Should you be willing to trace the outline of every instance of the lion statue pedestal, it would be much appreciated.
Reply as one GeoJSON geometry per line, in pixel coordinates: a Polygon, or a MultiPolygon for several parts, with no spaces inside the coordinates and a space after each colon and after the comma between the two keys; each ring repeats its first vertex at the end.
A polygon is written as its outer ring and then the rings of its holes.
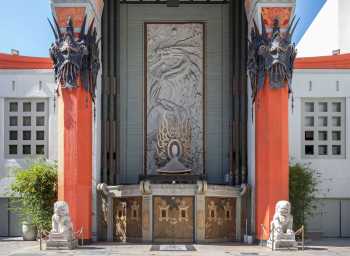
{"type": "Polygon", "coordinates": [[[270,237],[267,243],[267,246],[273,249],[297,249],[297,243],[295,238],[295,234],[293,230],[293,218],[291,214],[291,204],[287,201],[280,201],[276,203],[276,208],[274,216],[270,226],[270,237]]]}
{"type": "Polygon", "coordinates": [[[67,203],[63,201],[57,201],[54,205],[54,214],[52,217],[52,229],[49,235],[49,239],[46,244],[46,249],[69,249],[71,250],[77,247],[78,243],[74,236],[72,224],[69,215],[69,208],[67,203]]]}

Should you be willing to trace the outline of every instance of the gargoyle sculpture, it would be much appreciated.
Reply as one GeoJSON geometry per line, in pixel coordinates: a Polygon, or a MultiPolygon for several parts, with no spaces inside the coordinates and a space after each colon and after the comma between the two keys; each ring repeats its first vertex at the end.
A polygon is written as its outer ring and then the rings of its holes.
{"type": "Polygon", "coordinates": [[[55,37],[55,41],[51,46],[49,50],[51,59],[53,60],[55,77],[56,82],[63,88],[74,88],[78,86],[77,79],[81,78],[84,89],[90,92],[93,99],[94,99],[97,76],[100,68],[99,51],[96,28],[94,28],[94,21],[93,19],[86,34],[85,32],[86,22],[86,17],[85,15],[78,38],[75,38],[74,31],[73,20],[69,17],[67,22],[66,31],[62,33],[57,21],[53,16],[55,28],[49,19],[49,22],[55,37]]]}
{"type": "MultiPolygon", "coordinates": [[[[288,84],[289,92],[291,92],[291,84],[293,72],[293,67],[296,54],[295,44],[291,42],[292,36],[299,21],[299,19],[295,24],[295,16],[286,31],[284,33],[280,31],[280,26],[278,18],[275,18],[271,36],[268,35],[264,22],[262,26],[262,33],[260,33],[255,21],[253,27],[251,30],[251,37],[248,43],[248,56],[247,67],[252,89],[252,98],[254,103],[258,90],[263,87],[266,74],[268,74],[270,82],[272,88],[280,88],[288,84]]],[[[261,18],[263,22],[263,17],[261,17],[261,18]]]]}

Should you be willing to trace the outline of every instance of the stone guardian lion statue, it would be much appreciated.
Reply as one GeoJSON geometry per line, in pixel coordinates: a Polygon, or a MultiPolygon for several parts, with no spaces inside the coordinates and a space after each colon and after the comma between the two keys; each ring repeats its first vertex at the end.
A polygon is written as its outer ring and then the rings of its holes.
{"type": "Polygon", "coordinates": [[[296,248],[297,244],[295,238],[295,234],[293,230],[293,217],[291,214],[291,206],[290,202],[282,200],[282,201],[277,202],[275,209],[275,213],[270,225],[270,237],[268,242],[268,246],[274,249],[283,248],[296,248]]]}

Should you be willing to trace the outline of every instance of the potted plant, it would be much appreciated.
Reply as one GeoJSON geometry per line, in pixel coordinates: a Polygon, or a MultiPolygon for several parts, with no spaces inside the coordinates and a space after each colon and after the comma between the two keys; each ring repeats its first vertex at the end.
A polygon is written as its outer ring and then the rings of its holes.
{"type": "Polygon", "coordinates": [[[15,173],[15,179],[11,186],[11,205],[10,210],[17,212],[22,221],[23,240],[36,240],[37,230],[50,230],[51,222],[51,217],[53,213],[53,207],[54,203],[57,199],[57,165],[42,160],[38,160],[28,165],[29,167],[25,169],[17,169],[15,173]]]}

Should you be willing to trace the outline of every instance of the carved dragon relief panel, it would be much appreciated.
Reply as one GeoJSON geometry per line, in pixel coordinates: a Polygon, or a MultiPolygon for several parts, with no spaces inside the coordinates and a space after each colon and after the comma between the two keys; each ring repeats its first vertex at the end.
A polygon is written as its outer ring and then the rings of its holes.
{"type": "Polygon", "coordinates": [[[204,70],[204,24],[200,23],[145,23],[146,57],[145,61],[146,79],[146,118],[145,122],[146,128],[146,153],[145,157],[147,174],[161,173],[201,173],[203,169],[204,156],[203,152],[204,144],[203,98],[204,94],[203,78],[204,70]]]}

